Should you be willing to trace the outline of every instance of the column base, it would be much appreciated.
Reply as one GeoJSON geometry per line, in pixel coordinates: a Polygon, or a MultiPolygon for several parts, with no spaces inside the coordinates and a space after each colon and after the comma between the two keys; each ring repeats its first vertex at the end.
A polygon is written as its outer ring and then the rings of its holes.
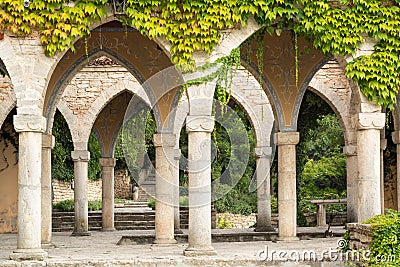
{"type": "Polygon", "coordinates": [[[180,229],[174,229],[174,234],[183,234],[183,231],[180,229]]]}
{"type": "Polygon", "coordinates": [[[177,244],[177,241],[174,239],[155,239],[153,243],[153,244],[160,245],[170,245],[177,244]]]}
{"type": "Polygon", "coordinates": [[[45,249],[56,248],[56,245],[52,244],[54,243],[48,242],[42,242],[41,245],[42,249],[45,249]]]}
{"type": "Polygon", "coordinates": [[[278,237],[276,241],[277,242],[293,242],[301,240],[296,236],[292,237],[278,237]]]}
{"type": "Polygon", "coordinates": [[[106,232],[112,232],[117,230],[113,227],[114,228],[102,228],[101,231],[106,232]]]}
{"type": "Polygon", "coordinates": [[[271,226],[263,226],[261,227],[256,227],[254,230],[254,232],[276,232],[274,228],[271,226]]]}
{"type": "Polygon", "coordinates": [[[192,257],[203,256],[212,256],[217,255],[217,253],[215,249],[213,247],[199,248],[188,247],[183,251],[183,255],[186,256],[192,257]]]}
{"type": "Polygon", "coordinates": [[[91,234],[88,230],[87,232],[72,232],[71,236],[91,236],[91,234]]]}
{"type": "Polygon", "coordinates": [[[31,260],[35,260],[42,261],[46,259],[48,255],[47,252],[42,249],[18,249],[12,253],[9,257],[12,260],[18,261],[31,260]]]}

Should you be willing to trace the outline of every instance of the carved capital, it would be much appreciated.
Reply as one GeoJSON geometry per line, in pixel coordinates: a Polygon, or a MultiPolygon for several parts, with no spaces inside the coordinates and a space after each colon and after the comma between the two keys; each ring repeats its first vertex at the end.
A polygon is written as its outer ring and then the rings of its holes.
{"type": "Polygon", "coordinates": [[[382,129],[385,125],[385,113],[359,113],[358,116],[357,121],[357,125],[359,130],[376,129],[382,129]]]}
{"type": "Polygon", "coordinates": [[[351,145],[343,147],[343,153],[347,156],[357,156],[357,146],[354,146],[351,145]]]}
{"type": "Polygon", "coordinates": [[[158,133],[153,135],[153,140],[155,148],[156,147],[174,147],[176,143],[176,136],[175,134],[159,133],[158,133]]]}
{"type": "Polygon", "coordinates": [[[114,167],[116,163],[116,162],[115,158],[100,158],[99,161],[101,167],[114,167]]]}
{"type": "Polygon", "coordinates": [[[296,145],[298,144],[300,139],[300,135],[299,132],[279,132],[275,134],[274,138],[275,144],[279,146],[282,145],[296,145]]]}
{"type": "Polygon", "coordinates": [[[90,152],[85,150],[73,150],[75,151],[71,151],[71,156],[73,161],[89,161],[90,159],[90,152]]]}
{"type": "Polygon", "coordinates": [[[14,115],[14,127],[17,133],[18,132],[38,132],[42,133],[45,131],[46,125],[46,118],[42,116],[36,115],[14,115]]]}
{"type": "Polygon", "coordinates": [[[55,144],[55,137],[53,135],[49,135],[43,134],[42,137],[42,148],[49,149],[53,149],[55,144]]]}
{"type": "Polygon", "coordinates": [[[187,116],[186,121],[186,128],[187,132],[212,132],[214,128],[214,116],[187,116]]]}
{"type": "Polygon", "coordinates": [[[181,157],[181,149],[177,148],[179,149],[174,149],[174,160],[179,160],[181,157]]]}
{"type": "Polygon", "coordinates": [[[272,147],[266,146],[262,146],[264,147],[255,147],[254,149],[254,153],[256,158],[270,158],[272,154],[272,147]]]}
{"type": "Polygon", "coordinates": [[[392,135],[392,139],[394,144],[400,144],[400,131],[395,131],[390,135],[392,135]]]}

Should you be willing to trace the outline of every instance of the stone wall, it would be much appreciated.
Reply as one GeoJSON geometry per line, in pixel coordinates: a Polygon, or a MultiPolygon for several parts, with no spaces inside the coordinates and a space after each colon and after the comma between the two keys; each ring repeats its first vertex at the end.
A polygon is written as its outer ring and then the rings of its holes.
{"type": "Polygon", "coordinates": [[[115,173],[114,196],[115,198],[126,199],[131,199],[132,197],[131,188],[130,183],[131,177],[128,170],[124,170],[126,171],[115,171],[115,173]]]}
{"type": "MultiPolygon", "coordinates": [[[[70,182],[66,182],[55,180],[52,181],[53,185],[53,189],[54,195],[53,203],[57,203],[61,201],[70,199],[74,199],[74,192],[71,188],[71,184],[70,182]]],[[[93,182],[91,181],[88,182],[88,200],[101,200],[102,198],[102,184],[101,180],[93,182]]]]}
{"type": "Polygon", "coordinates": [[[350,223],[346,225],[349,232],[350,241],[349,244],[349,248],[352,249],[364,249],[362,250],[368,249],[369,245],[372,243],[373,233],[372,229],[369,224],[365,224],[350,223]]]}

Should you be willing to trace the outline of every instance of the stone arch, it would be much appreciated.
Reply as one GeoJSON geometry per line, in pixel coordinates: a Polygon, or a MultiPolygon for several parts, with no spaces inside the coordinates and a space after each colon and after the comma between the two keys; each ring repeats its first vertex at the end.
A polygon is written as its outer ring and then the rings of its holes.
{"type": "Polygon", "coordinates": [[[352,125],[351,119],[352,115],[350,108],[352,103],[352,91],[348,80],[343,70],[336,60],[331,60],[324,65],[314,76],[309,85],[308,89],[322,98],[335,112],[339,119],[342,126],[346,145],[350,145],[356,143],[355,129],[352,125]]]}
{"type": "MultiPolygon", "coordinates": [[[[269,100],[265,92],[261,88],[256,78],[248,71],[243,67],[238,69],[233,78],[231,88],[231,96],[235,101],[238,104],[243,108],[253,128],[256,139],[256,146],[270,146],[271,140],[271,135],[274,123],[274,117],[269,100]]],[[[179,143],[179,135],[189,111],[187,99],[183,98],[177,109],[174,125],[174,132],[177,136],[176,146],[178,149],[179,143]]]]}
{"type": "Polygon", "coordinates": [[[89,138],[90,133],[97,118],[104,108],[116,97],[126,91],[136,95],[149,104],[148,98],[144,90],[137,79],[124,67],[119,65],[101,67],[89,66],[84,67],[72,78],[70,83],[66,87],[57,107],[62,113],[70,126],[73,141],[76,149],[81,146],[85,147],[89,138]],[[86,91],[77,92],[77,83],[82,81],[90,83],[86,91]],[[84,99],[82,103],[76,103],[77,98],[84,99]],[[89,79],[88,75],[96,75],[89,79]],[[89,95],[84,96],[89,90],[89,95]],[[96,84],[90,84],[92,80],[96,84]]]}
{"type": "MultiPolygon", "coordinates": [[[[6,75],[2,76],[0,72],[0,128],[6,118],[11,111],[16,105],[16,98],[15,93],[13,89],[13,85],[9,76],[5,73],[6,75]]],[[[0,62],[1,64],[1,59],[0,62]]]]}

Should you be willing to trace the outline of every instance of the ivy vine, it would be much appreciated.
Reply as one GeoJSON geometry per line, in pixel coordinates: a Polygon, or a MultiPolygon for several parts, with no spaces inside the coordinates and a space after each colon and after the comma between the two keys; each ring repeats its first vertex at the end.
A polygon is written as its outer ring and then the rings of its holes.
{"type": "MultiPolygon", "coordinates": [[[[204,51],[210,53],[219,42],[221,30],[244,27],[251,15],[269,32],[279,34],[285,28],[293,29],[296,36],[304,35],[312,39],[315,47],[327,54],[344,55],[352,54],[369,37],[377,39],[373,54],[359,57],[346,66],[346,74],[359,84],[361,90],[369,100],[374,100],[378,104],[393,109],[400,86],[400,1],[360,0],[245,0],[238,1],[231,0],[126,0],[126,15],[119,18],[125,25],[134,27],[150,38],[165,37],[171,44],[172,62],[176,64],[193,63],[192,54],[197,51],[204,51]]],[[[73,44],[76,39],[90,34],[90,26],[106,15],[106,10],[109,5],[108,0],[33,0],[28,8],[24,8],[23,1],[3,0],[0,4],[0,32],[11,31],[17,34],[28,35],[38,30],[46,55],[51,56],[58,52],[70,48],[74,51],[73,44]]]]}

